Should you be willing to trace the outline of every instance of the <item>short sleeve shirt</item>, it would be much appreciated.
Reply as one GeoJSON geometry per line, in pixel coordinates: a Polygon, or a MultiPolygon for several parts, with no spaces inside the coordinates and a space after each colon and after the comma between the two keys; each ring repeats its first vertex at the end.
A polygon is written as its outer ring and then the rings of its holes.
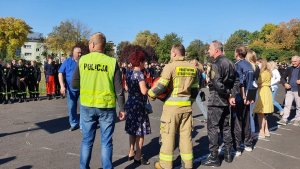
{"type": "Polygon", "coordinates": [[[74,91],[80,91],[77,89],[72,88],[72,79],[75,68],[77,64],[77,62],[71,57],[70,57],[64,61],[59,69],[59,71],[58,72],[63,74],[66,79],[66,85],[67,89],[74,91]]]}

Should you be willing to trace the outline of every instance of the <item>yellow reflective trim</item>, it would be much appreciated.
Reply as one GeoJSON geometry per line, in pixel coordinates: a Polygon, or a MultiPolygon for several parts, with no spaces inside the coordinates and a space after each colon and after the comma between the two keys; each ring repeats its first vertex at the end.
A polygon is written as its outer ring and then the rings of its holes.
{"type": "Polygon", "coordinates": [[[158,82],[159,83],[165,86],[167,86],[169,82],[170,81],[162,78],[160,78],[158,82]]]}
{"type": "Polygon", "coordinates": [[[195,68],[189,67],[176,67],[176,76],[192,77],[195,77],[196,75],[197,70],[195,68]]]}
{"type": "Polygon", "coordinates": [[[191,105],[191,101],[167,101],[166,100],[165,105],[180,106],[190,106],[191,105]]]}
{"type": "Polygon", "coordinates": [[[193,160],[193,154],[181,154],[181,157],[183,161],[188,161],[193,160]]]}
{"type": "Polygon", "coordinates": [[[197,83],[195,83],[191,85],[191,88],[199,88],[199,84],[197,83]]]}
{"type": "Polygon", "coordinates": [[[161,153],[160,154],[159,156],[160,160],[165,161],[169,161],[169,162],[173,161],[173,155],[169,155],[161,153]]]}
{"type": "Polygon", "coordinates": [[[172,97],[177,97],[178,93],[179,83],[179,78],[175,78],[174,85],[174,89],[172,93],[172,97]]]}
{"type": "Polygon", "coordinates": [[[150,89],[149,91],[148,89],[148,94],[149,96],[154,98],[156,96],[154,92],[150,89]]]}

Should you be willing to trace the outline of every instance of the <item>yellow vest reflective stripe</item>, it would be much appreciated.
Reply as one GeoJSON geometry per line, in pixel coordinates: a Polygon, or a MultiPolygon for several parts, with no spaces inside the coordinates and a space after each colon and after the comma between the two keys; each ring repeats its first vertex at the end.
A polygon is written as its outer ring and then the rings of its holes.
{"type": "Polygon", "coordinates": [[[79,61],[80,81],[80,100],[81,104],[88,107],[105,108],[116,108],[116,99],[113,81],[114,81],[114,76],[116,63],[116,59],[101,53],[93,52],[88,54],[81,57],[79,61]]]}
{"type": "Polygon", "coordinates": [[[180,154],[183,161],[188,161],[193,160],[193,154],[192,153],[190,154],[184,154],[182,153],[180,154]]]}
{"type": "Polygon", "coordinates": [[[173,155],[169,155],[162,153],[159,154],[159,159],[162,161],[166,161],[170,162],[173,161],[173,155]]]}
{"type": "Polygon", "coordinates": [[[191,106],[191,102],[190,97],[169,97],[167,101],[165,101],[165,105],[178,106],[191,106]]]}

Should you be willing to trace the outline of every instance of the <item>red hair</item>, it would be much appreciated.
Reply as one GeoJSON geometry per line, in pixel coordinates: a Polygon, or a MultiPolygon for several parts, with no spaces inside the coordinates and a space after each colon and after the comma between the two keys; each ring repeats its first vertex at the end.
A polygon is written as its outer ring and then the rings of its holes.
{"type": "Polygon", "coordinates": [[[129,61],[132,65],[134,67],[139,67],[140,65],[141,62],[142,64],[145,60],[146,55],[145,52],[144,52],[141,50],[136,50],[138,51],[134,51],[130,54],[129,61]]]}

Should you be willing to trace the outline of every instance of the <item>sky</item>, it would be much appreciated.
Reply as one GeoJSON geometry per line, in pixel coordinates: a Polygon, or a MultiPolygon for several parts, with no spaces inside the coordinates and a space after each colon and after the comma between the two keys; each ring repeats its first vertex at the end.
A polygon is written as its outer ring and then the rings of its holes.
{"type": "Polygon", "coordinates": [[[91,32],[101,32],[105,34],[107,39],[112,41],[116,44],[122,41],[133,41],[137,33],[146,30],[157,34],[162,38],[167,34],[174,32],[183,38],[183,44],[188,45],[192,40],[199,39],[208,43],[214,40],[226,41],[234,31],[241,29],[247,30],[251,32],[261,29],[264,24],[269,23],[278,24],[281,22],[287,22],[294,18],[300,19],[300,14],[299,9],[300,5],[300,1],[294,0],[201,0],[0,0],[0,17],[15,17],[23,20],[32,27],[34,32],[39,32],[46,36],[52,31],[54,26],[58,26],[61,21],[70,20],[75,20],[79,21],[91,29],[91,32]]]}

